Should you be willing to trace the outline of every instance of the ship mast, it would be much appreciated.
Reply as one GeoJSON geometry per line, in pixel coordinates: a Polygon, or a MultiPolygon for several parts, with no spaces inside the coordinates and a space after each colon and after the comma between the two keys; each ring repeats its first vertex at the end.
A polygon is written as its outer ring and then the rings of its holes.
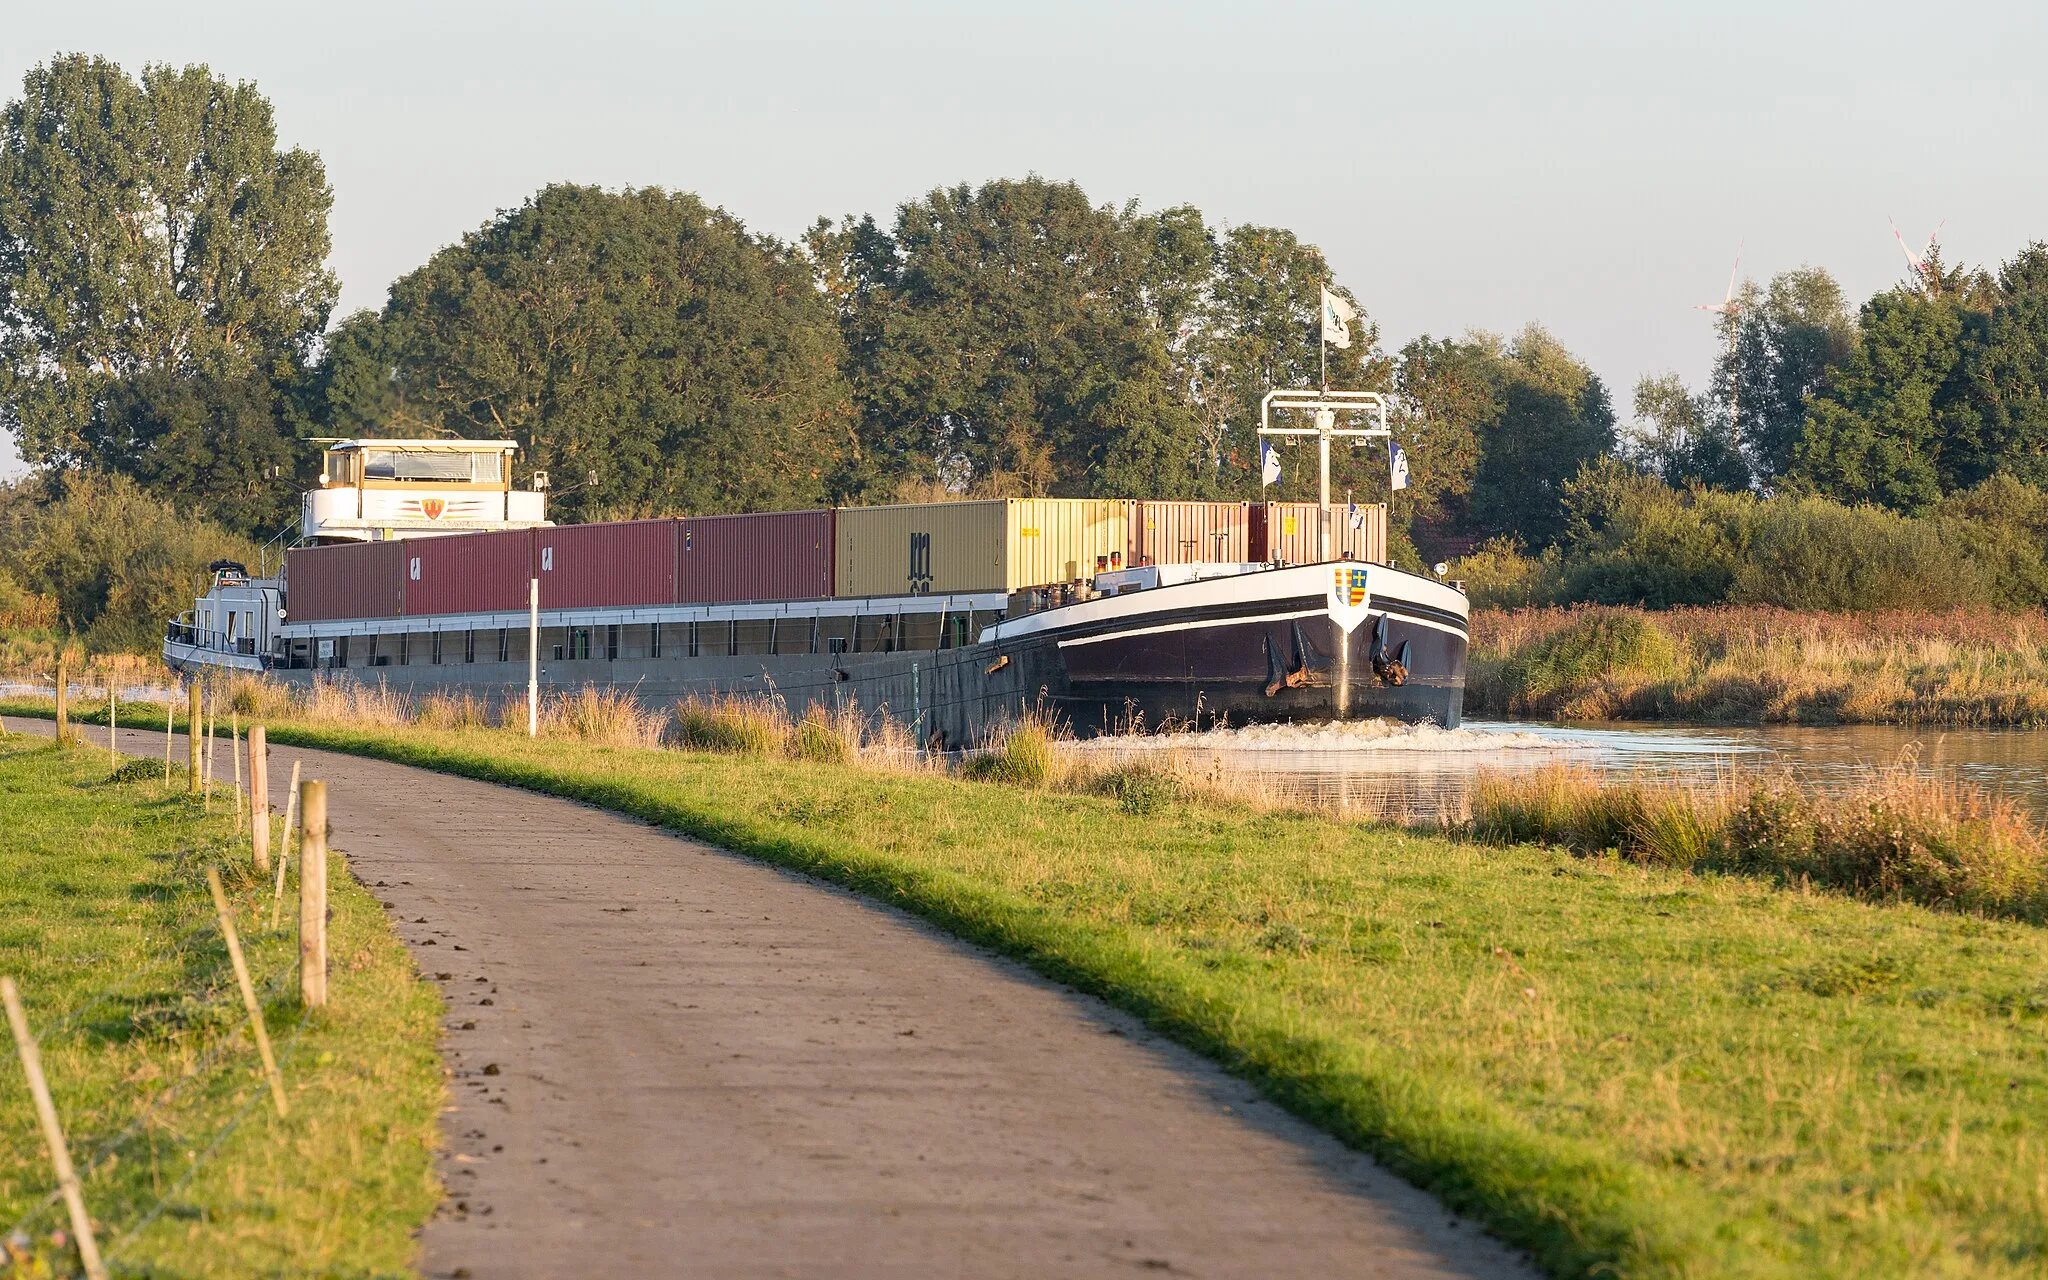
{"type": "Polygon", "coordinates": [[[1318,562],[1330,560],[1330,447],[1333,436],[1357,441],[1369,438],[1390,438],[1386,398],[1379,392],[1337,391],[1323,389],[1270,390],[1261,401],[1259,436],[1316,437],[1318,443],[1319,487],[1318,562]],[[1313,427],[1276,427],[1270,422],[1275,411],[1314,411],[1313,427]],[[1371,412],[1376,425],[1366,428],[1336,426],[1338,413],[1353,415],[1371,412]]]}

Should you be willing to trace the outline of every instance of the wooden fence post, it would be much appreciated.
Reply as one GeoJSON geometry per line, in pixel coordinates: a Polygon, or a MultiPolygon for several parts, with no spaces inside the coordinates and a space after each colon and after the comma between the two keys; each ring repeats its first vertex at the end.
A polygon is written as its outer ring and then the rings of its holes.
{"type": "Polygon", "coordinates": [[[300,989],[302,1003],[309,1008],[323,1007],[327,1002],[327,957],[326,936],[327,914],[327,846],[328,808],[325,782],[307,779],[300,787],[300,837],[299,928],[300,989]]]}
{"type": "Polygon", "coordinates": [[[279,1072],[247,966],[232,919],[232,915],[216,869],[208,867],[207,877],[244,1005],[250,1018],[260,1057],[269,1079],[278,1116],[285,1116],[289,1111],[279,1072]]]}
{"type": "Polygon", "coordinates": [[[271,826],[267,782],[267,740],[265,727],[260,724],[252,724],[248,737],[249,783],[249,802],[252,825],[252,861],[255,872],[262,874],[269,871],[271,826]]]}
{"type": "Polygon", "coordinates": [[[277,929],[286,869],[291,854],[291,837],[299,794],[301,761],[295,760],[293,764],[278,856],[270,928],[273,932],[277,929]]]}
{"type": "Polygon", "coordinates": [[[65,743],[69,737],[68,694],[69,671],[67,658],[60,656],[57,663],[56,674],[55,702],[56,740],[59,744],[65,743]]]}
{"type": "Polygon", "coordinates": [[[167,787],[171,784],[172,748],[174,735],[175,701],[166,698],[166,723],[164,745],[164,779],[167,787]]]}
{"type": "Polygon", "coordinates": [[[62,1129],[41,1068],[39,1053],[29,1028],[16,985],[11,977],[0,977],[0,992],[25,1071],[44,1136],[89,1280],[106,1280],[107,1271],[99,1255],[90,1220],[83,1201],[80,1182],[70,1160],[62,1129]]]}
{"type": "Polygon", "coordinates": [[[203,712],[201,682],[195,678],[188,685],[188,793],[198,795],[202,786],[200,741],[203,728],[203,712]]]}
{"type": "Polygon", "coordinates": [[[108,705],[110,767],[118,772],[120,765],[117,741],[118,737],[117,716],[117,695],[111,674],[107,685],[108,705]]]}

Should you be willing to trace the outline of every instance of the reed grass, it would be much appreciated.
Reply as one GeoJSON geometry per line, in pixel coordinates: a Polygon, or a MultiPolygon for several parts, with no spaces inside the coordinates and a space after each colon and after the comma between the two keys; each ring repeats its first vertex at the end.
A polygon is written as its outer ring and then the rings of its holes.
{"type": "Polygon", "coordinates": [[[1772,781],[1690,788],[1607,782],[1591,770],[1557,765],[1528,775],[1484,774],[1474,788],[1472,830],[1481,839],[1502,843],[1538,842],[1562,845],[1584,854],[1611,853],[1633,862],[1692,871],[1751,874],[1797,885],[1829,888],[1861,898],[2048,924],[2048,836],[2020,805],[1966,784],[1929,779],[1903,767],[1874,770],[1848,792],[1806,792],[1772,781]]]}
{"type": "Polygon", "coordinates": [[[1473,615],[1466,702],[1467,713],[1571,719],[1679,719],[1715,722],[1888,723],[1952,726],[2048,726],[2048,623],[2038,616],[1977,611],[1817,614],[1762,607],[1680,608],[1666,612],[1587,606],[1479,611],[1473,615]]]}

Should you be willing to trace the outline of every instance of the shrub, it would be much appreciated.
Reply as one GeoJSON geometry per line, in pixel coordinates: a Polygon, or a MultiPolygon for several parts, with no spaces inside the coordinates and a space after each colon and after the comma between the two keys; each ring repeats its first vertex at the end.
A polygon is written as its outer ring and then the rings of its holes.
{"type": "Polygon", "coordinates": [[[1528,699],[1540,699],[1555,693],[1572,690],[1614,676],[1627,675],[1666,679],[1681,670],[1680,646],[1659,625],[1641,614],[1603,610],[1585,612],[1551,635],[1510,660],[1505,675],[1528,699]]]}
{"type": "Polygon", "coordinates": [[[1114,799],[1124,812],[1141,816],[1159,813],[1184,799],[1186,787],[1173,772],[1146,762],[1134,761],[1117,765],[1089,779],[1089,791],[1114,799]]]}

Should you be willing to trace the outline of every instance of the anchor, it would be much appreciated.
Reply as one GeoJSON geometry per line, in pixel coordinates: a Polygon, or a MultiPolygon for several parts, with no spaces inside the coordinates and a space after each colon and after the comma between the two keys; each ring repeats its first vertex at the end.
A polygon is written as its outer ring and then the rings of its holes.
{"type": "Polygon", "coordinates": [[[1370,662],[1372,669],[1382,685],[1396,687],[1404,685],[1408,677],[1410,650],[1408,641],[1404,640],[1394,654],[1389,654],[1387,647],[1387,617],[1382,613],[1375,622],[1370,651],[1370,662]]]}
{"type": "Polygon", "coordinates": [[[1326,674],[1331,661],[1304,635],[1299,623],[1290,623],[1293,656],[1292,664],[1284,662],[1268,633],[1263,639],[1268,661],[1268,680],[1263,693],[1270,698],[1284,688],[1301,688],[1309,685],[1313,677],[1326,674]]]}

